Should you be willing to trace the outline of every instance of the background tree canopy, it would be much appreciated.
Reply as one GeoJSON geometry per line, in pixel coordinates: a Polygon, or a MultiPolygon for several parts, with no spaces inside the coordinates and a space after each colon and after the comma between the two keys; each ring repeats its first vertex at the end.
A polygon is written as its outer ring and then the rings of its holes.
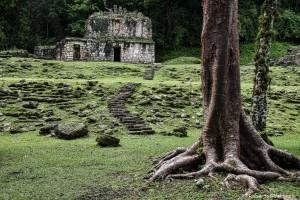
{"type": "MultiPolygon", "coordinates": [[[[25,1],[19,0],[0,0],[0,49],[19,48],[27,49],[32,52],[34,46],[40,44],[52,44],[67,36],[83,36],[85,21],[91,13],[106,9],[104,0],[29,0],[25,1]]],[[[175,49],[181,47],[197,47],[200,43],[200,35],[202,24],[202,12],[200,0],[188,0],[184,1],[178,0],[110,0],[105,4],[109,8],[115,4],[124,7],[131,11],[136,10],[142,12],[153,20],[154,39],[158,49],[175,49]]],[[[300,0],[281,0],[278,6],[279,14],[275,24],[275,39],[283,41],[296,42],[300,42],[300,0]]],[[[240,38],[242,43],[250,43],[254,41],[257,33],[258,18],[261,1],[257,0],[240,0],[240,38]]]]}

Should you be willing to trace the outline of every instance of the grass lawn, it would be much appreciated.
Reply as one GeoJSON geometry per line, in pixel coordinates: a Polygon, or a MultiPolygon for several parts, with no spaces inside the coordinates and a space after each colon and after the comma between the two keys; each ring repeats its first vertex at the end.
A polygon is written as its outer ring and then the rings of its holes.
{"type": "MultiPolygon", "coordinates": [[[[95,137],[92,136],[88,138],[72,141],[62,141],[52,138],[47,138],[39,136],[35,133],[31,133],[12,136],[8,134],[1,135],[1,147],[0,151],[1,159],[0,183],[1,193],[0,199],[74,199],[91,192],[103,199],[195,199],[219,197],[223,199],[231,199],[239,197],[242,191],[237,190],[231,190],[224,192],[225,188],[218,182],[211,183],[210,187],[204,190],[197,189],[193,181],[175,181],[171,183],[159,183],[149,184],[142,178],[151,167],[151,160],[156,157],[179,146],[189,146],[197,137],[199,131],[190,131],[190,137],[186,138],[167,137],[158,135],[150,136],[136,136],[122,135],[121,142],[122,147],[118,148],[100,148],[96,146],[95,137]]],[[[279,194],[286,194],[300,196],[299,185],[292,183],[286,183],[272,182],[263,186],[271,190],[258,195],[279,194]]],[[[296,135],[288,135],[280,137],[272,138],[276,145],[280,148],[286,149],[296,154],[300,155],[299,143],[300,139],[299,133],[296,135]]]]}
{"type": "MultiPolygon", "coordinates": [[[[199,64],[166,64],[157,72],[154,81],[146,81],[142,79],[144,71],[149,66],[117,63],[87,62],[67,62],[15,58],[11,58],[0,61],[0,68],[1,72],[0,85],[4,90],[12,83],[17,83],[22,80],[38,82],[61,83],[69,84],[73,88],[80,87],[86,90],[86,94],[77,100],[74,109],[81,109],[93,101],[100,106],[90,112],[92,116],[101,113],[106,117],[95,124],[89,124],[90,136],[86,138],[69,141],[60,140],[52,137],[39,136],[38,130],[13,135],[6,131],[0,132],[0,200],[81,199],[189,199],[239,199],[243,192],[239,190],[227,190],[221,183],[226,174],[220,174],[218,180],[206,180],[208,185],[203,188],[196,188],[194,180],[149,183],[143,178],[151,168],[153,159],[177,147],[185,147],[191,145],[198,137],[201,132],[201,128],[195,128],[194,124],[196,120],[202,121],[201,106],[197,103],[201,102],[200,89],[200,69],[199,64]],[[115,130],[115,135],[121,139],[121,147],[115,148],[101,148],[97,146],[95,140],[100,125],[109,126],[112,119],[107,110],[106,103],[120,86],[128,82],[138,82],[142,83],[127,106],[132,112],[136,112],[149,122],[152,127],[156,130],[157,134],[149,136],[133,136],[128,134],[126,129],[121,126],[115,130]],[[175,100],[185,105],[181,108],[171,108],[168,99],[154,101],[149,105],[142,105],[142,101],[158,97],[165,98],[162,89],[170,90],[181,94],[175,100]],[[188,137],[182,138],[171,136],[164,136],[158,133],[162,130],[170,131],[178,125],[188,126],[188,137]],[[85,89],[88,80],[98,81],[99,86],[103,88],[103,96],[95,96],[96,89],[90,90],[85,89]],[[159,108],[161,114],[166,114],[162,121],[156,116],[157,122],[150,123],[156,114],[151,111],[159,108]],[[21,67],[22,63],[32,64],[27,70],[21,67]],[[187,117],[179,117],[184,113],[187,117]]],[[[268,131],[276,146],[300,155],[300,129],[299,108],[300,91],[299,67],[272,67],[272,84],[269,99],[269,112],[268,131]]],[[[263,190],[251,199],[271,199],[276,195],[290,195],[300,198],[299,184],[293,183],[271,182],[263,185],[263,190]]],[[[251,105],[251,92],[253,76],[253,66],[241,66],[242,82],[242,92],[245,110],[249,110],[251,105]]],[[[53,109],[56,116],[71,120],[75,119],[85,121],[87,118],[80,118],[49,104],[41,103],[40,109],[53,109]]],[[[21,109],[22,101],[1,108],[0,112],[14,112],[21,109]]],[[[9,123],[17,123],[18,119],[11,117],[6,117],[3,122],[0,115],[0,126],[9,123]]]]}

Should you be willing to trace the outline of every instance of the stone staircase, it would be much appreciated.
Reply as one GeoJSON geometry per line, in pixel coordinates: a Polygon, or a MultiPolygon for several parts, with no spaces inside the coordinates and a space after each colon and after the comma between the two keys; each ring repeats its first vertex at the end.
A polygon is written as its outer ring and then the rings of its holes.
{"type": "Polygon", "coordinates": [[[108,102],[108,106],[110,113],[128,128],[129,132],[129,134],[140,135],[154,134],[154,130],[150,127],[147,126],[145,121],[140,117],[136,115],[130,113],[126,108],[125,104],[128,98],[130,98],[132,94],[133,94],[135,90],[140,84],[136,83],[129,83],[121,87],[114,97],[108,102]]]}

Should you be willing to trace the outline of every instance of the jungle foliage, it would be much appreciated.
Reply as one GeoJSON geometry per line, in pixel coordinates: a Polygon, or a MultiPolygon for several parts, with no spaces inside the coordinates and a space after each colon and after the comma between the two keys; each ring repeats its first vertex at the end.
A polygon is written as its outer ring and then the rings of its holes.
{"type": "MultiPolygon", "coordinates": [[[[17,0],[0,0],[0,49],[19,48],[27,49],[32,51],[34,46],[40,44],[52,44],[66,36],[83,36],[85,21],[90,14],[101,10],[105,10],[105,4],[103,0],[29,0],[25,1],[17,0]]],[[[136,10],[142,12],[153,20],[153,25],[154,39],[159,49],[177,49],[180,47],[197,47],[200,43],[200,37],[202,18],[201,0],[189,0],[185,1],[177,0],[111,0],[106,3],[107,8],[111,8],[115,4],[126,8],[131,11],[136,10]]],[[[275,38],[282,41],[296,42],[300,42],[300,2],[297,0],[281,0],[278,8],[279,14],[275,24],[276,30],[275,38]]],[[[240,38],[242,43],[249,43],[254,41],[257,33],[258,19],[260,12],[261,1],[255,0],[240,0],[240,38]]]]}

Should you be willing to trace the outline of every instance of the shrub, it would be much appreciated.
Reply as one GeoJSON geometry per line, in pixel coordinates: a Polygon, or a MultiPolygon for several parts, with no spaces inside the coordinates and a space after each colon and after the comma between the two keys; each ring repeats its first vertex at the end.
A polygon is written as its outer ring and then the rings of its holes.
{"type": "Polygon", "coordinates": [[[300,40],[300,16],[293,12],[289,10],[285,10],[282,14],[278,19],[276,24],[275,25],[276,32],[275,34],[278,39],[283,41],[287,41],[299,42],[300,40]]]}

